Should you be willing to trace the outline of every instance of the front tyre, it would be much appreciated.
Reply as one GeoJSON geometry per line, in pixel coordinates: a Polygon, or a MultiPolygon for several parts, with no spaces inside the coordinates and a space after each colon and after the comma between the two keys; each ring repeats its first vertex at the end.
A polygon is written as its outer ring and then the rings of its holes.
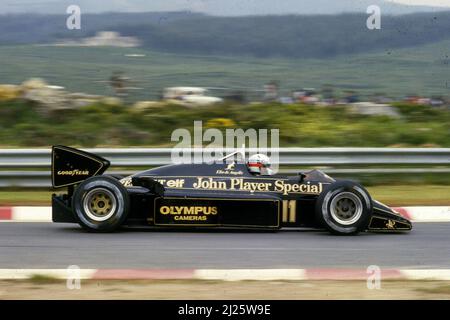
{"type": "Polygon", "coordinates": [[[80,225],[85,229],[96,232],[112,232],[121,226],[128,216],[129,208],[129,197],[125,187],[115,178],[107,176],[96,176],[86,180],[77,187],[72,198],[72,206],[75,217],[80,225]]]}
{"type": "Polygon", "coordinates": [[[352,235],[357,233],[366,229],[370,221],[372,214],[372,200],[368,192],[359,184],[349,181],[338,181],[328,186],[317,199],[315,211],[316,218],[318,222],[333,234],[344,235],[352,235]]]}

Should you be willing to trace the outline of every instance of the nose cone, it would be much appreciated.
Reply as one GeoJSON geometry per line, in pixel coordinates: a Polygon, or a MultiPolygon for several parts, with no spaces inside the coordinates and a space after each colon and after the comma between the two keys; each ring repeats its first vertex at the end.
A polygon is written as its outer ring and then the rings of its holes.
{"type": "Polygon", "coordinates": [[[377,201],[373,201],[373,212],[372,217],[369,223],[368,229],[369,231],[392,232],[410,231],[412,228],[412,223],[407,219],[387,206],[377,201]]]}

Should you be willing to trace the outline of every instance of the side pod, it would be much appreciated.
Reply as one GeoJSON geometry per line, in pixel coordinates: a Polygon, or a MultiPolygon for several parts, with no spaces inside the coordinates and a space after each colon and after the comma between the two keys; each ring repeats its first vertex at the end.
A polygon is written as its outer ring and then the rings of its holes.
{"type": "Polygon", "coordinates": [[[52,146],[52,168],[51,172],[52,178],[52,184],[53,188],[60,188],[74,185],[79,183],[90,177],[103,174],[103,173],[110,165],[109,161],[98,156],[84,151],[64,146],[52,146]]]}

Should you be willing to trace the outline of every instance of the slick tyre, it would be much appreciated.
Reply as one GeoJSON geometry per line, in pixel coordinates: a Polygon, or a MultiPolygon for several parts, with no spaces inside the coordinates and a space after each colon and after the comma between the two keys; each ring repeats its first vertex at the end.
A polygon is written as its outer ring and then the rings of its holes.
{"type": "Polygon", "coordinates": [[[112,232],[118,229],[127,218],[129,210],[129,197],[127,191],[117,179],[107,176],[96,176],[86,180],[77,187],[72,198],[72,206],[75,217],[79,224],[85,229],[92,232],[112,232]]]}
{"type": "Polygon", "coordinates": [[[328,186],[317,199],[315,211],[316,220],[324,227],[332,233],[338,235],[354,235],[366,229],[370,221],[372,214],[372,200],[368,192],[359,184],[349,181],[338,181],[328,186]]]}

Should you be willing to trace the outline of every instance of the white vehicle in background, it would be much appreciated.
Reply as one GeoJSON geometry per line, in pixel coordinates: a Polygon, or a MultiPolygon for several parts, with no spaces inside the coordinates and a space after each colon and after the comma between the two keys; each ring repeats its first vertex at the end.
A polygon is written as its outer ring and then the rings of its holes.
{"type": "Polygon", "coordinates": [[[187,106],[206,106],[215,104],[223,102],[223,99],[216,97],[208,96],[208,91],[206,88],[196,87],[172,87],[168,88],[165,88],[163,94],[163,100],[168,102],[182,105],[187,106]]]}

